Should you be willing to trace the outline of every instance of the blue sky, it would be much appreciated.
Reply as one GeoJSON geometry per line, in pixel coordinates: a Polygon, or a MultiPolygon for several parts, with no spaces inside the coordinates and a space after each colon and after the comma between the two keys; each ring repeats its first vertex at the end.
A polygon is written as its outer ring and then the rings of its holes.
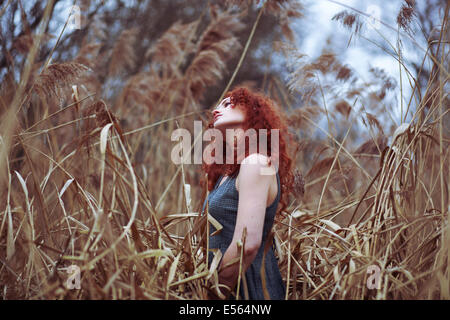
{"type": "MultiPolygon", "coordinates": [[[[381,46],[387,48],[392,52],[389,45],[397,46],[398,35],[396,31],[397,27],[397,16],[403,1],[367,0],[341,0],[342,6],[327,0],[308,0],[306,4],[305,17],[296,23],[293,29],[301,30],[297,36],[298,50],[312,58],[319,56],[327,40],[331,41],[332,46],[342,62],[351,66],[362,79],[367,79],[369,75],[368,70],[372,67],[377,67],[384,70],[397,81],[397,85],[400,86],[400,70],[398,61],[380,48],[363,37],[375,42],[381,46]],[[331,19],[334,15],[343,10],[352,11],[342,5],[351,7],[368,14],[378,15],[379,19],[394,29],[389,28],[382,24],[372,21],[368,18],[362,17],[365,26],[362,33],[362,37],[353,37],[348,46],[351,31],[343,27],[341,23],[331,19]]],[[[415,36],[416,44],[402,31],[399,36],[402,41],[402,53],[404,62],[408,66],[410,61],[420,61],[425,52],[420,48],[426,48],[426,42],[421,33],[415,36]]],[[[411,87],[408,81],[406,72],[402,69],[403,108],[407,104],[411,93],[411,87]]],[[[394,117],[400,123],[400,91],[399,86],[395,91],[398,103],[394,117]]]]}

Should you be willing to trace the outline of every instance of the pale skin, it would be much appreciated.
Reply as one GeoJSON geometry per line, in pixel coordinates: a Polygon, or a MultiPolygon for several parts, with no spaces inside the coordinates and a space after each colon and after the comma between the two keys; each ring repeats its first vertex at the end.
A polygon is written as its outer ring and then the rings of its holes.
{"type": "MultiPolygon", "coordinates": [[[[246,157],[241,163],[239,172],[236,182],[236,188],[239,192],[239,196],[236,225],[231,243],[225,252],[219,268],[219,282],[233,289],[237,283],[239,271],[239,263],[235,263],[225,268],[223,267],[240,255],[240,251],[238,251],[237,244],[242,238],[244,228],[248,229],[246,234],[243,258],[243,272],[245,272],[254,260],[261,245],[266,207],[273,203],[276,197],[278,190],[275,167],[269,164],[267,156],[257,153],[253,153],[246,157]],[[270,168],[274,174],[261,174],[261,172],[266,172],[270,168]]],[[[241,128],[245,118],[243,111],[238,107],[231,104],[229,98],[225,98],[213,112],[214,115],[220,115],[214,123],[214,127],[223,131],[228,128],[241,128]]],[[[220,185],[225,182],[229,177],[225,176],[220,183],[220,185]]]]}

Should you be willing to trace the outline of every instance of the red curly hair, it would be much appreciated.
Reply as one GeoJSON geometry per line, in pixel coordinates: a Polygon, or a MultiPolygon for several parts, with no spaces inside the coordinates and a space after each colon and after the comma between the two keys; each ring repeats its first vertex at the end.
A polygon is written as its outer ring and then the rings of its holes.
{"type": "MultiPolygon", "coordinates": [[[[275,161],[278,165],[278,172],[280,177],[281,187],[281,194],[280,205],[277,211],[280,212],[287,206],[288,195],[293,191],[294,175],[292,171],[293,163],[290,153],[293,150],[288,148],[293,146],[293,136],[288,130],[286,118],[284,114],[272,99],[269,98],[261,92],[252,90],[251,88],[241,86],[227,92],[224,98],[230,97],[231,102],[233,105],[241,107],[245,115],[245,120],[243,124],[244,131],[252,128],[257,131],[260,129],[267,129],[267,154],[270,158],[272,163],[275,161]],[[271,150],[271,129],[279,129],[279,153],[277,154],[271,150]]],[[[235,178],[239,172],[240,166],[240,161],[235,161],[231,164],[227,163],[221,164],[213,163],[208,165],[203,159],[202,168],[207,175],[207,187],[210,192],[213,189],[218,179],[222,175],[228,175],[235,178]]],[[[214,120],[212,114],[207,128],[214,128],[214,120]]],[[[226,153],[226,143],[223,143],[223,159],[225,159],[226,153]]],[[[249,149],[245,143],[245,156],[249,155],[249,149]]],[[[257,141],[257,146],[259,146],[259,135],[256,135],[257,141]]],[[[237,154],[235,151],[235,160],[237,154]]],[[[205,182],[203,178],[203,186],[205,182]]]]}

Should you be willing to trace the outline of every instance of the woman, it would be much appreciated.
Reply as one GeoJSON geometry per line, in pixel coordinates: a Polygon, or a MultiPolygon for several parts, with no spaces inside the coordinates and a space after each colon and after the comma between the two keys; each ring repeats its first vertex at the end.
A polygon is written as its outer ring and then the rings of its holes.
{"type": "MultiPolygon", "coordinates": [[[[273,235],[271,231],[276,213],[284,209],[288,194],[292,191],[293,177],[291,170],[292,161],[287,149],[291,142],[285,119],[273,101],[262,94],[243,87],[239,87],[227,93],[224,99],[212,112],[213,118],[207,127],[220,130],[224,141],[215,141],[211,143],[222,147],[224,161],[204,161],[202,167],[207,174],[209,195],[202,207],[204,212],[208,201],[208,213],[223,226],[218,232],[213,225],[210,226],[209,249],[221,249],[223,255],[218,268],[219,282],[232,290],[225,292],[230,299],[236,293],[240,262],[229,265],[237,257],[241,256],[236,244],[243,239],[244,228],[246,232],[244,240],[242,268],[245,272],[245,282],[241,281],[239,293],[241,299],[285,299],[285,289],[273,248],[273,235]],[[245,133],[253,130],[257,132],[256,137],[258,141],[256,150],[245,143],[245,133]],[[235,129],[231,140],[226,134],[227,129],[235,129]],[[264,260],[265,284],[260,271],[264,260]],[[260,149],[260,140],[268,140],[261,145],[266,145],[266,150],[260,149]],[[239,148],[240,143],[244,140],[245,148],[239,148]],[[275,138],[278,144],[273,144],[275,138]],[[230,155],[231,150],[236,151],[230,155]]],[[[212,262],[213,250],[210,250],[208,258],[212,262]]]]}

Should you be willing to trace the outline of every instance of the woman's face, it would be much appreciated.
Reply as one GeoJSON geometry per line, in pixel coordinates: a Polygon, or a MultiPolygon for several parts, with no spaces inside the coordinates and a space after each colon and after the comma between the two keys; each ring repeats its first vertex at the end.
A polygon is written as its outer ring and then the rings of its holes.
{"type": "Polygon", "coordinates": [[[221,129],[240,127],[244,123],[245,119],[245,115],[242,109],[235,105],[231,104],[231,100],[229,96],[228,98],[223,99],[221,103],[212,111],[214,118],[214,128],[221,129]]]}

